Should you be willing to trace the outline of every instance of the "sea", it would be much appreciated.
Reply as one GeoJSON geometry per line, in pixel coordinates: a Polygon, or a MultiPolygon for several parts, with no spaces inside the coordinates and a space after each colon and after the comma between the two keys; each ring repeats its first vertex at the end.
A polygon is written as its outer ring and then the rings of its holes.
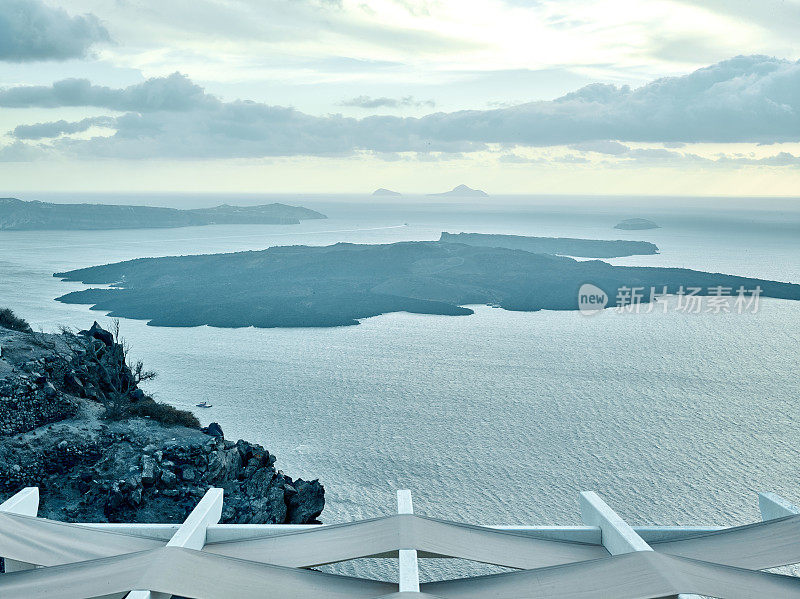
{"type": "MultiPolygon", "coordinates": [[[[671,300],[666,309],[630,313],[609,309],[590,317],[573,311],[512,312],[489,306],[474,306],[474,315],[458,317],[396,313],[365,319],[357,326],[332,328],[223,329],[150,327],[143,321],[121,319],[121,330],[134,355],[159,374],[145,389],[159,400],[195,412],[202,422],[219,421],[228,438],[259,442],[277,456],[277,466],[292,477],[318,478],[327,489],[323,522],[334,523],[395,513],[397,489],[411,489],[416,513],[480,524],[580,525],[579,491],[594,490],[632,524],[730,525],[758,520],[757,491],[774,491],[800,504],[800,302],[762,298],[754,311],[686,313],[671,300]],[[202,400],[214,405],[209,409],[194,408],[202,400]]],[[[659,254],[612,259],[613,264],[680,267],[800,283],[800,198],[513,196],[467,199],[422,197],[382,198],[355,195],[18,193],[15,197],[61,202],[127,203],[181,207],[282,202],[316,209],[330,217],[287,226],[235,225],[113,231],[0,231],[0,302],[45,331],[110,323],[105,313],[55,301],[55,297],[86,286],[53,278],[54,272],[143,257],[243,251],[282,245],[325,245],[338,242],[375,243],[437,239],[442,231],[653,241],[659,254]],[[624,218],[650,218],[661,228],[626,232],[613,227],[624,218]]]]}

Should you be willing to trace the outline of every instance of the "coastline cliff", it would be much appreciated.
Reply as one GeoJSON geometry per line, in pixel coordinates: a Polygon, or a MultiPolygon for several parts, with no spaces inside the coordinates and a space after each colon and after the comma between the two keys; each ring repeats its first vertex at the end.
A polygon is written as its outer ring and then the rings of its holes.
{"type": "Polygon", "coordinates": [[[222,487],[226,491],[222,523],[316,523],[324,507],[324,487],[317,481],[294,479],[275,468],[276,457],[258,444],[225,439],[218,424],[202,429],[193,414],[153,401],[137,385],[152,375],[139,364],[128,364],[125,348],[118,336],[96,325],[79,333],[46,334],[0,327],[0,502],[27,485],[41,487],[40,516],[64,521],[131,522],[182,522],[209,487],[222,487]]]}

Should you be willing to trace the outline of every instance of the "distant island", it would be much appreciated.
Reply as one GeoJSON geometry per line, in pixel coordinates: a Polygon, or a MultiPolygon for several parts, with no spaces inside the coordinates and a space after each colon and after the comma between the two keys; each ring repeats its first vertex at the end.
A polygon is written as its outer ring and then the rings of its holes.
{"type": "Polygon", "coordinates": [[[580,286],[590,282],[615,299],[620,288],[642,287],[675,293],[680,286],[701,288],[701,295],[713,286],[753,289],[760,285],[762,296],[800,300],[800,285],[674,268],[623,267],[596,260],[580,261],[571,258],[511,249],[431,241],[372,245],[341,243],[322,247],[294,246],[235,253],[139,259],[54,274],[64,280],[114,286],[68,293],[57,300],[73,304],[89,304],[114,316],[144,319],[155,326],[280,327],[326,327],[358,324],[359,319],[397,311],[425,314],[467,315],[473,312],[466,304],[492,304],[511,310],[577,310],[580,286]]]}
{"type": "Polygon", "coordinates": [[[650,220],[642,218],[630,218],[622,221],[613,227],[616,229],[627,230],[643,230],[661,228],[656,223],[650,220]]]}
{"type": "Polygon", "coordinates": [[[488,197],[489,194],[482,190],[471,188],[463,184],[461,184],[449,191],[440,193],[428,194],[429,197],[488,197]]]}
{"type": "Polygon", "coordinates": [[[402,194],[398,192],[384,188],[380,188],[376,190],[370,195],[375,196],[398,197],[402,196],[402,194]]]}
{"type": "Polygon", "coordinates": [[[277,203],[257,206],[232,206],[224,204],[217,207],[185,210],[161,207],[96,204],[61,204],[36,201],[24,201],[14,198],[0,198],[0,230],[90,230],[156,228],[169,228],[215,224],[278,224],[282,225],[297,224],[302,220],[325,219],[325,215],[310,209],[277,203]]]}
{"type": "Polygon", "coordinates": [[[455,234],[443,232],[440,238],[440,242],[461,243],[475,246],[517,249],[535,253],[540,253],[593,258],[605,258],[622,257],[636,255],[652,255],[658,253],[658,247],[653,243],[641,241],[617,240],[598,240],[571,238],[532,237],[511,235],[468,233],[461,233],[455,234]]]}

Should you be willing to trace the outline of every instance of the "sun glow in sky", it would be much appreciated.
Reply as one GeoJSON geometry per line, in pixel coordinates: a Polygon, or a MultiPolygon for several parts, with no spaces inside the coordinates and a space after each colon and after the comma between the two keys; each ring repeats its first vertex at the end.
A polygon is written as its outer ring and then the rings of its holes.
{"type": "Polygon", "coordinates": [[[798,195],[800,182],[800,0],[620,0],[614,3],[569,0],[152,0],[5,0],[0,6],[0,176],[6,190],[139,190],[285,192],[367,192],[376,187],[394,187],[410,193],[438,191],[462,182],[497,193],[606,193],[798,195]]]}

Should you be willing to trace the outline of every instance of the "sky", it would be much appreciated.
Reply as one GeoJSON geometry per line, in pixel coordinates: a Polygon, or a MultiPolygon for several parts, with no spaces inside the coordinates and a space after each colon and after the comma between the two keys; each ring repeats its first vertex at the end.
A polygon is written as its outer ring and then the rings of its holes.
{"type": "Polygon", "coordinates": [[[462,183],[494,193],[800,196],[800,0],[645,0],[189,0],[0,0],[0,195],[34,191],[366,193],[380,186],[411,194],[443,191],[462,183]]]}

